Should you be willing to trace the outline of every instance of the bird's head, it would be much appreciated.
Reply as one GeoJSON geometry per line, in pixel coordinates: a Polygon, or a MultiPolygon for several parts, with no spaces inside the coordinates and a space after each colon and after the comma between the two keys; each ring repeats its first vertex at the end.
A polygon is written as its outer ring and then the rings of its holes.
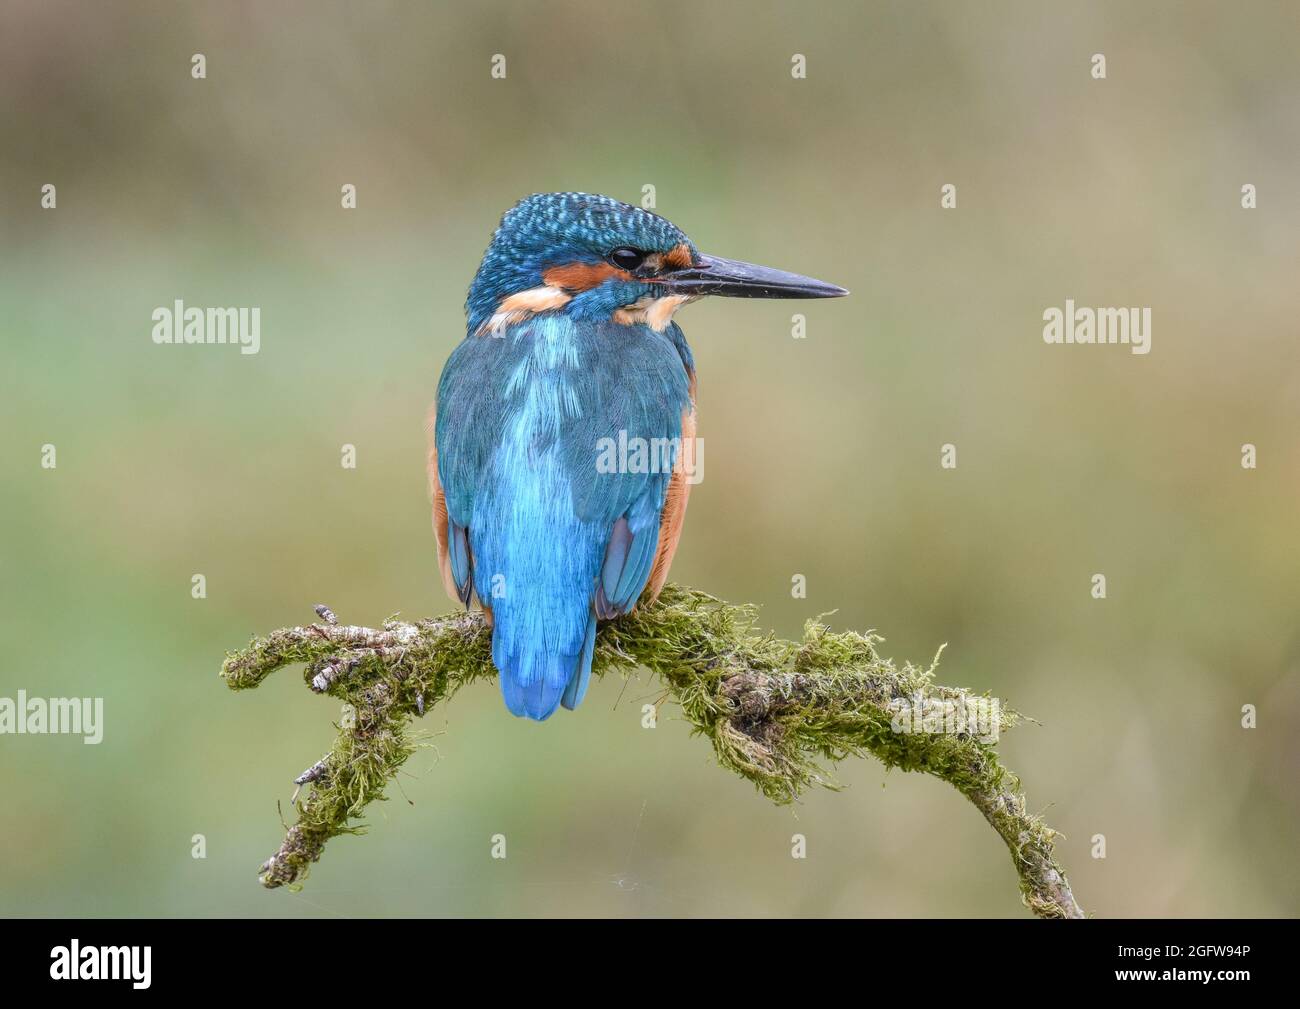
{"type": "Polygon", "coordinates": [[[466,305],[470,335],[500,334],[510,325],[542,312],[564,312],[577,319],[647,324],[658,331],[666,328],[678,306],[706,295],[761,298],[818,298],[843,296],[849,292],[837,286],[784,271],[703,254],[682,231],[661,216],[604,196],[577,193],[537,194],[520,201],[504,215],[471,286],[466,305]]]}

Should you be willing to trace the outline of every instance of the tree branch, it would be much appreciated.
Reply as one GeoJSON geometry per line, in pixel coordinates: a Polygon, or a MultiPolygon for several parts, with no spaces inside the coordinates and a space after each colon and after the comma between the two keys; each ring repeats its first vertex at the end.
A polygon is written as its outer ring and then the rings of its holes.
{"type": "MultiPolygon", "coordinates": [[[[818,620],[808,621],[800,643],[755,632],[755,608],[728,604],[694,590],[669,585],[656,603],[600,628],[592,672],[599,675],[645,667],[659,677],[695,732],[709,737],[719,763],[753,782],[764,795],[778,803],[790,803],[812,784],[836,788],[824,765],[869,752],[888,767],[929,773],[950,783],[973,802],[1010,849],[1025,906],[1043,918],[1083,918],[1053,850],[1056,833],[1028,811],[1018,778],[1002,766],[993,745],[999,733],[1017,724],[1021,716],[990,698],[933,683],[933,667],[896,666],[877,654],[878,635],[831,631],[818,620]]],[[[309,792],[296,806],[298,817],[277,852],[262,867],[260,880],[267,888],[300,883],[331,837],[365,830],[354,822],[416,749],[407,724],[472,681],[496,676],[490,657],[490,632],[478,612],[409,622],[388,619],[379,629],[339,624],[324,606],[316,608],[323,622],[278,630],[227,657],[221,672],[231,690],[254,688],[277,667],[304,662],[307,685],[348,703],[333,749],[294,781],[309,792]]]]}

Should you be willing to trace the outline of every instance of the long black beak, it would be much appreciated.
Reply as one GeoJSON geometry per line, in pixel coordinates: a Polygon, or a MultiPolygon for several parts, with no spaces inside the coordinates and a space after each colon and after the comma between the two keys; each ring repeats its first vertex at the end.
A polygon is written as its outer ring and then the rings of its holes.
{"type": "Polygon", "coordinates": [[[701,254],[696,264],[664,275],[661,283],[675,293],[694,296],[713,295],[728,297],[798,299],[841,297],[850,293],[844,288],[801,275],[750,263],[701,254]]]}

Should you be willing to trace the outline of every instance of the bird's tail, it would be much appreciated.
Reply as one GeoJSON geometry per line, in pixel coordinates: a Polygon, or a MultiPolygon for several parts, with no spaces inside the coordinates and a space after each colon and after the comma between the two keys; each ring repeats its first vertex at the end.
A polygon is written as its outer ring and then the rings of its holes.
{"type": "Polygon", "coordinates": [[[498,669],[503,696],[508,709],[516,716],[542,721],[550,717],[560,704],[573,711],[584,698],[590,677],[596,629],[596,617],[592,611],[581,650],[575,654],[557,654],[547,651],[544,646],[532,647],[525,645],[513,652],[506,652],[499,624],[494,635],[493,660],[498,669]]]}

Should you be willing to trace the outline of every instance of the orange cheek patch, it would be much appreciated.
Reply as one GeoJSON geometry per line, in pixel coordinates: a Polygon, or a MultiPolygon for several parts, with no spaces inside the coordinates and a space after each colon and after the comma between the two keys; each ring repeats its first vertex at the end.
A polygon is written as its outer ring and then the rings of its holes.
{"type": "Polygon", "coordinates": [[[543,279],[548,286],[579,292],[595,289],[609,279],[618,278],[631,281],[632,275],[607,263],[573,263],[551,268],[543,272],[543,279]]]}
{"type": "Polygon", "coordinates": [[[693,265],[690,249],[686,244],[679,244],[664,254],[663,259],[667,266],[671,268],[684,269],[693,265]]]}

